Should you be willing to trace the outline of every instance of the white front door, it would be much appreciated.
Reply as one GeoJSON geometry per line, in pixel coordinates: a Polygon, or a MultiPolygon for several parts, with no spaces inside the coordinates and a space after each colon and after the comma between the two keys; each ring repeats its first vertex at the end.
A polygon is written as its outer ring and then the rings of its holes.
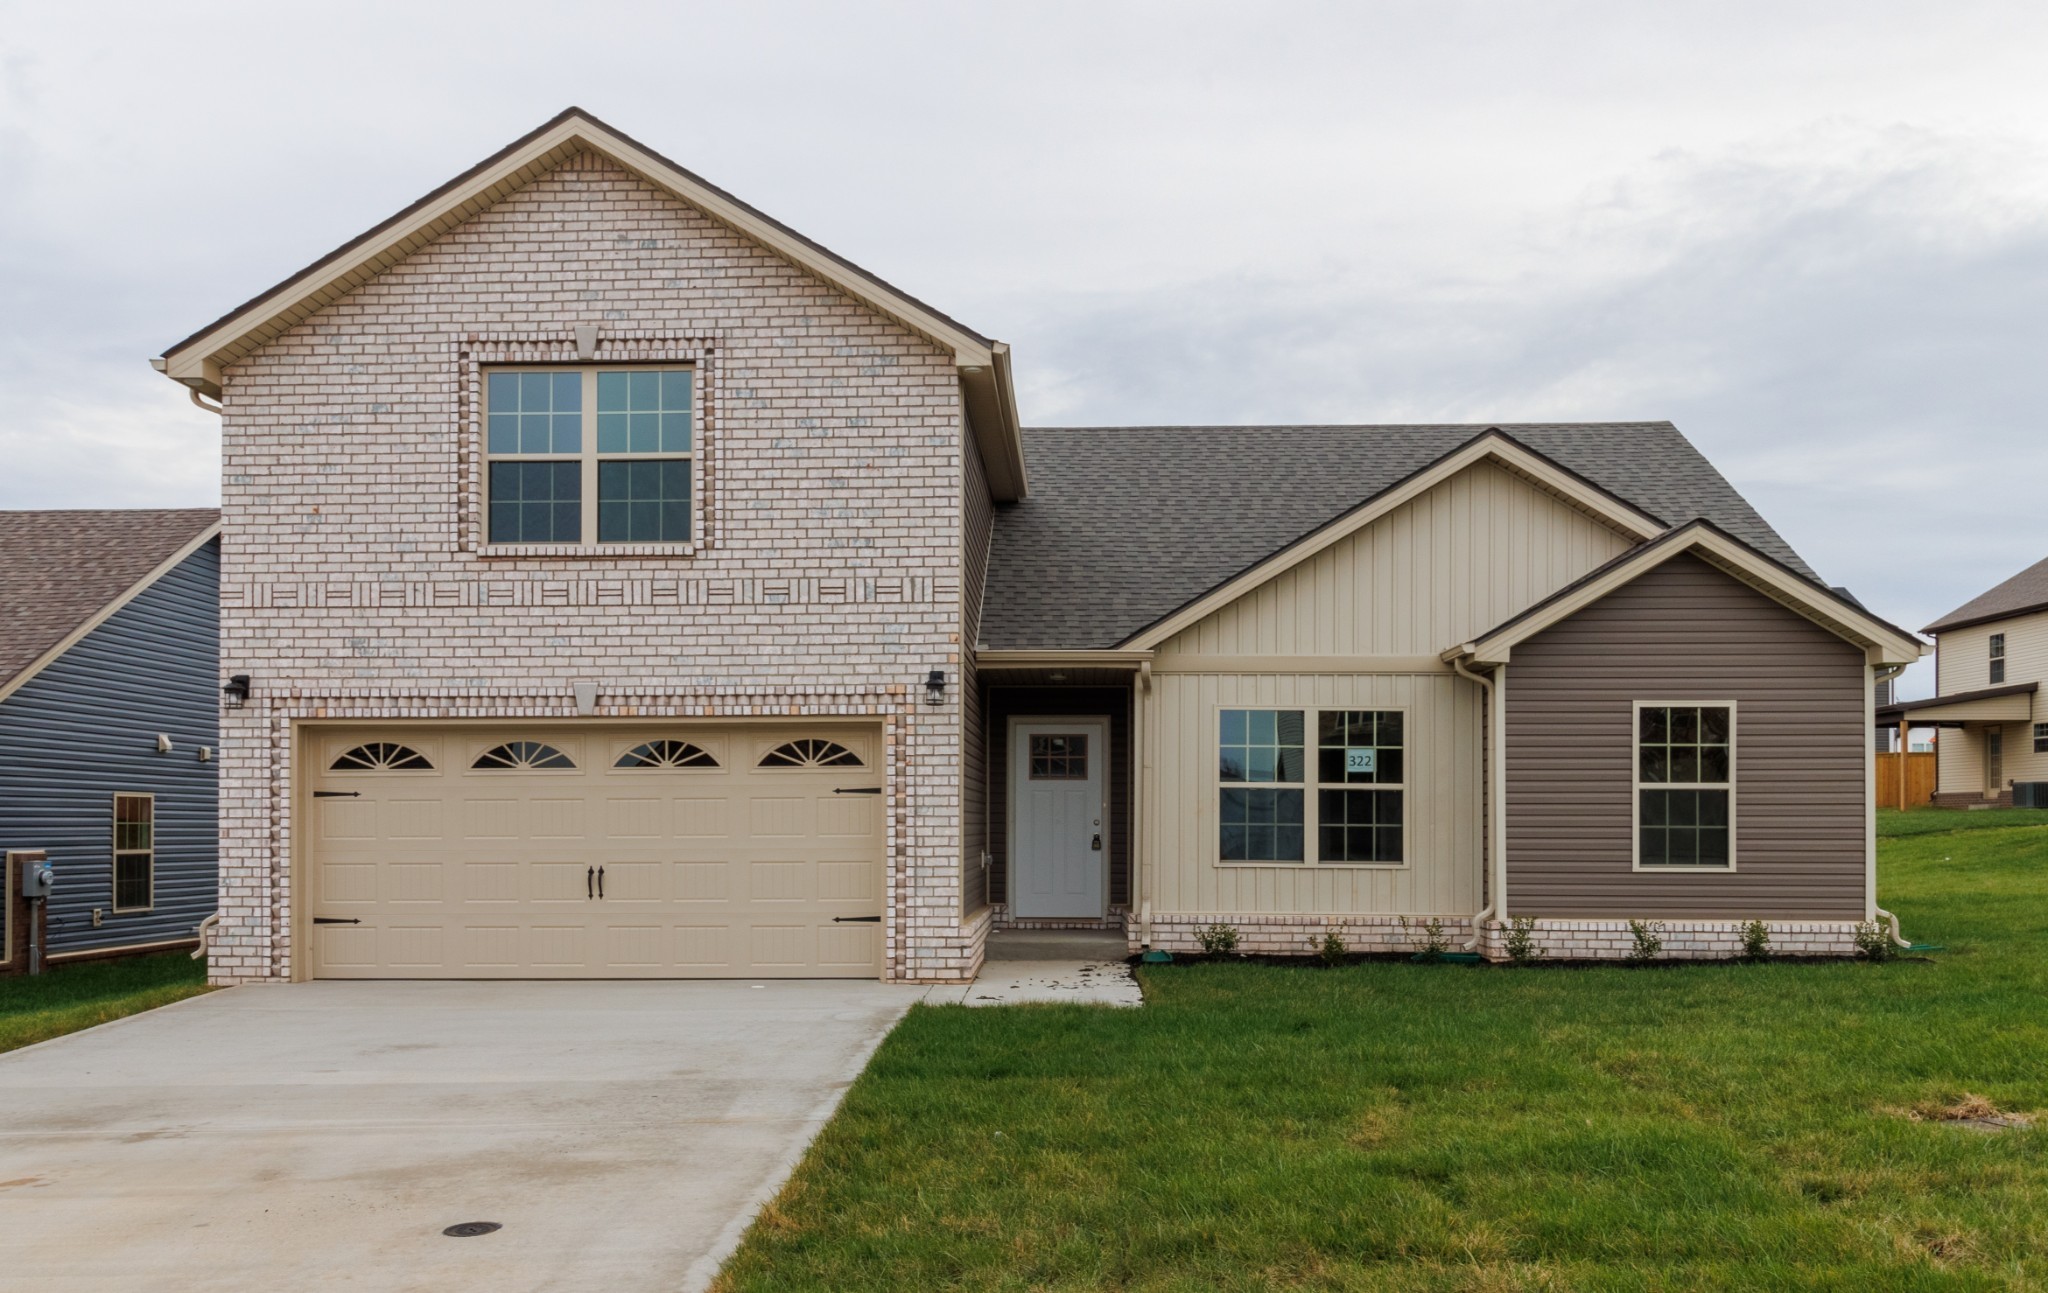
{"type": "Polygon", "coordinates": [[[1102,918],[1106,913],[1107,848],[1104,788],[1108,760],[1107,723],[1101,719],[1035,720],[1013,722],[1010,756],[1012,823],[1009,905],[1013,916],[1029,918],[1102,918]]]}

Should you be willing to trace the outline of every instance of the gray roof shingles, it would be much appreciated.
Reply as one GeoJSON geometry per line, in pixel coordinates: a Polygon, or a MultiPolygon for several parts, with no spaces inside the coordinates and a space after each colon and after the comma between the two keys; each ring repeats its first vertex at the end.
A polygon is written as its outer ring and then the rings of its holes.
{"type": "Polygon", "coordinates": [[[220,515],[213,509],[0,511],[0,686],[4,686],[54,646],[215,523],[220,515]]]}
{"type": "Polygon", "coordinates": [[[1922,631],[1933,633],[2048,608],[2048,559],[2043,559],[1940,618],[1922,631]]]}
{"type": "Polygon", "coordinates": [[[997,507],[980,642],[996,650],[1108,648],[1492,428],[1671,525],[1702,517],[1809,578],[1814,572],[1670,422],[1615,423],[1221,427],[1043,428],[1024,431],[1032,489],[1026,500],[997,507]]]}

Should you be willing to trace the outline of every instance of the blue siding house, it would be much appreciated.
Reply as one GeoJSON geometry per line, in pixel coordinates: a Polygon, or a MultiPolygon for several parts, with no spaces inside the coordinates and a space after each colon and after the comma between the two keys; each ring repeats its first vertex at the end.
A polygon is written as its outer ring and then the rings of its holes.
{"type": "MultiPolygon", "coordinates": [[[[197,927],[217,906],[218,590],[218,514],[211,510],[0,512],[0,851],[45,851],[57,877],[47,912],[45,957],[48,962],[193,944],[197,927]]],[[[31,907],[19,895],[19,858],[8,857],[3,961],[9,969],[25,967],[31,907]]]]}

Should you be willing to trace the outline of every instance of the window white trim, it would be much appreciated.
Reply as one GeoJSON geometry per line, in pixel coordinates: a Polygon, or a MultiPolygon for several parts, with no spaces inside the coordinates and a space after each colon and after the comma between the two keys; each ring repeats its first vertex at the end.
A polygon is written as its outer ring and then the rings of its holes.
{"type": "Polygon", "coordinates": [[[113,793],[110,803],[110,883],[109,910],[116,914],[136,914],[153,910],[157,832],[155,813],[155,794],[147,792],[118,791],[113,793]],[[148,804],[148,848],[122,848],[120,840],[120,803],[126,799],[142,800],[148,804]],[[149,891],[148,901],[142,905],[121,905],[120,865],[123,857],[144,857],[148,869],[149,891]]]}
{"type": "Polygon", "coordinates": [[[1628,740],[1630,767],[1630,850],[1632,871],[1640,873],[1691,875],[1725,875],[1737,872],[1739,859],[1738,792],[1740,747],[1738,703],[1732,699],[1678,699],[1637,699],[1632,702],[1628,740]],[[1728,861],[1727,865],[1693,865],[1643,864],[1641,860],[1641,791],[1646,785],[1661,789],[1684,790],[1726,790],[1728,797],[1728,861]],[[1726,708],[1729,713],[1729,770],[1727,782],[1670,782],[1644,783],[1641,779],[1641,710],[1668,707],[1726,708]]]}
{"type": "Polygon", "coordinates": [[[1987,677],[1989,684],[1994,686],[2004,684],[2006,676],[2006,635],[2002,632],[1988,635],[1987,677]]]}
{"type": "Polygon", "coordinates": [[[1407,775],[1415,766],[1417,730],[1409,706],[1365,703],[1324,705],[1254,702],[1218,703],[1211,707],[1205,748],[1210,770],[1210,793],[1201,820],[1206,823],[1206,856],[1211,866],[1228,869],[1400,871],[1414,869],[1416,840],[1412,781],[1407,775]],[[1402,719],[1403,780],[1398,783],[1348,783],[1329,786],[1333,789],[1396,791],[1402,795],[1402,860],[1398,862],[1323,861],[1320,857],[1320,814],[1318,768],[1320,715],[1326,712],[1398,713],[1402,719]],[[1300,789],[1303,793],[1303,857],[1301,861],[1253,860],[1224,860],[1221,856],[1221,791],[1228,789],[1300,789]],[[1304,715],[1303,780],[1296,782],[1224,781],[1221,775],[1221,714],[1226,711],[1299,711],[1304,715]]]}

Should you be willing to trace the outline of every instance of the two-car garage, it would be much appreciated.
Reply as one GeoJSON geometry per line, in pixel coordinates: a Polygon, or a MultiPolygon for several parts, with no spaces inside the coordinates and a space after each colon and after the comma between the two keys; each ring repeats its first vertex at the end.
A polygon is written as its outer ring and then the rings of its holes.
{"type": "Polygon", "coordinates": [[[883,959],[884,833],[881,737],[873,726],[835,723],[618,725],[545,723],[470,725],[395,723],[302,728],[299,753],[309,768],[300,937],[310,941],[309,973],[318,978],[547,978],[878,977],[883,959]]]}

